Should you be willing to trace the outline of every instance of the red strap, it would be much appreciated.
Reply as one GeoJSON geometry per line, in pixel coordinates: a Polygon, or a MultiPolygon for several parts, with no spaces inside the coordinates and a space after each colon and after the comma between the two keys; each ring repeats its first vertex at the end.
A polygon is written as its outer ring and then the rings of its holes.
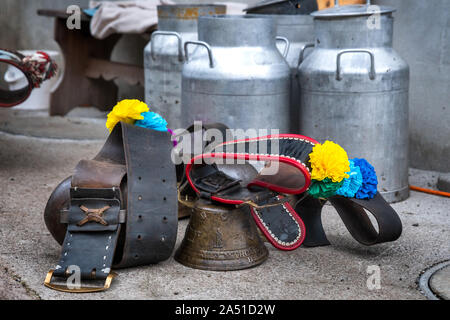
{"type": "MultiPolygon", "coordinates": [[[[301,171],[305,178],[305,183],[303,187],[299,189],[290,189],[277,185],[255,181],[250,185],[258,185],[279,193],[294,194],[299,194],[304,192],[309,188],[310,182],[310,170],[302,160],[303,159],[297,159],[288,154],[260,154],[238,153],[210,152],[193,157],[186,166],[186,176],[192,188],[198,194],[202,193],[196,187],[191,178],[190,173],[193,167],[198,163],[204,163],[203,160],[216,158],[223,159],[227,159],[244,160],[248,161],[252,160],[263,161],[277,161],[285,163],[295,167],[301,171]]],[[[307,141],[312,144],[317,144],[318,142],[310,138],[301,135],[285,134],[281,134],[277,135],[271,135],[262,137],[237,140],[226,142],[219,145],[214,149],[218,149],[226,145],[235,144],[245,142],[259,141],[280,139],[296,139],[304,141],[307,141]]],[[[211,200],[229,204],[241,204],[244,202],[240,199],[226,199],[215,196],[211,196],[211,200]]]]}

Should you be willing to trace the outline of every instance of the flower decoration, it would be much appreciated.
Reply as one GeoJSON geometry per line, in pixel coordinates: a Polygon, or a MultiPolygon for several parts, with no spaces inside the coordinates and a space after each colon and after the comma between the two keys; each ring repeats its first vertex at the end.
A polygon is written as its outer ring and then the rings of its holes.
{"type": "Polygon", "coordinates": [[[325,180],[320,181],[316,180],[312,180],[309,190],[310,195],[314,197],[315,198],[328,198],[335,195],[338,189],[340,189],[343,183],[343,181],[339,182],[333,182],[328,178],[323,179],[325,180]]]}
{"type": "MultiPolygon", "coordinates": [[[[174,137],[174,132],[167,127],[168,123],[162,116],[154,112],[150,112],[147,104],[136,99],[125,99],[116,104],[107,117],[106,126],[111,133],[116,124],[121,121],[141,127],[158,131],[168,132],[174,137]]],[[[176,139],[172,138],[172,142],[174,146],[178,145],[176,139]]]]}
{"type": "Polygon", "coordinates": [[[350,176],[346,173],[351,171],[347,154],[345,150],[337,144],[331,141],[326,141],[322,144],[316,144],[313,148],[309,156],[312,170],[311,175],[311,179],[321,181],[328,178],[335,183],[342,182],[343,179],[350,176]]]}
{"type": "Polygon", "coordinates": [[[167,121],[160,115],[154,112],[144,112],[143,114],[142,112],[143,119],[135,121],[135,125],[138,126],[159,131],[168,131],[167,125],[168,125],[167,121]]]}
{"type": "Polygon", "coordinates": [[[361,187],[363,183],[363,179],[360,167],[356,166],[354,160],[349,160],[350,166],[349,178],[344,179],[341,188],[337,190],[336,194],[339,195],[346,197],[353,198],[361,187]]]}
{"type": "Polygon", "coordinates": [[[140,101],[136,99],[125,99],[116,104],[112,110],[107,117],[106,126],[111,133],[117,123],[121,121],[131,124],[134,124],[136,120],[141,120],[145,118],[141,113],[150,111],[148,107],[145,103],[140,101]]]}
{"type": "Polygon", "coordinates": [[[354,160],[354,164],[359,167],[362,175],[362,184],[355,196],[358,199],[372,199],[376,195],[377,191],[377,186],[378,182],[376,174],[374,168],[367,160],[355,158],[354,160]]]}

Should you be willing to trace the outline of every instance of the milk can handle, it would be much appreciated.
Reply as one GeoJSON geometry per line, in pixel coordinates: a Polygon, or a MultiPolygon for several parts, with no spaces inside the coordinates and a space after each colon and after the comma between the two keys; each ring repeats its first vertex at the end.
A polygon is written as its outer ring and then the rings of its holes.
{"type": "Polygon", "coordinates": [[[177,32],[165,31],[156,31],[152,33],[150,45],[151,45],[151,56],[153,60],[155,59],[154,52],[154,38],[157,36],[172,36],[177,38],[178,42],[178,51],[179,61],[183,61],[182,41],[181,36],[177,32]]]}
{"type": "Polygon", "coordinates": [[[314,43],[308,43],[306,44],[302,47],[300,52],[299,57],[297,68],[297,70],[302,62],[303,62],[304,58],[304,53],[307,48],[311,48],[316,46],[315,45],[314,43]]]}
{"type": "Polygon", "coordinates": [[[276,38],[277,41],[281,41],[285,42],[285,47],[282,54],[284,58],[286,58],[289,51],[290,45],[290,43],[288,39],[284,37],[278,36],[276,38]]]}
{"type": "Polygon", "coordinates": [[[375,65],[375,61],[374,54],[371,52],[367,50],[344,50],[346,51],[342,51],[337,55],[336,68],[337,66],[336,76],[336,80],[340,81],[342,80],[341,71],[341,57],[343,54],[350,53],[365,53],[369,54],[371,62],[371,65],[369,75],[370,80],[374,80],[376,76],[375,65]]]}
{"type": "Polygon", "coordinates": [[[210,68],[214,68],[214,64],[211,47],[210,47],[208,43],[201,41],[186,41],[184,45],[185,55],[186,62],[188,62],[189,61],[188,52],[187,48],[189,44],[198,45],[205,47],[207,49],[209,60],[209,64],[210,68]]]}

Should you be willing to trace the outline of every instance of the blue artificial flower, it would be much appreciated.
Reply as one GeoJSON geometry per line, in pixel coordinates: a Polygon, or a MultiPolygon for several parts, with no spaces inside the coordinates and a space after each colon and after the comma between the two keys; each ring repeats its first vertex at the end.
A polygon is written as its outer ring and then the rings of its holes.
{"type": "Polygon", "coordinates": [[[355,166],[359,166],[363,179],[362,185],[358,191],[355,196],[358,199],[372,199],[376,195],[377,191],[377,186],[378,182],[377,178],[376,173],[372,165],[364,159],[353,158],[355,166]]]}
{"type": "Polygon", "coordinates": [[[135,121],[135,125],[142,127],[159,131],[167,131],[167,122],[163,117],[158,114],[154,112],[144,112],[140,114],[144,117],[144,119],[135,121]]]}
{"type": "Polygon", "coordinates": [[[335,194],[340,195],[346,197],[351,198],[355,197],[356,194],[362,185],[363,183],[363,177],[361,171],[359,167],[355,165],[355,161],[353,160],[349,160],[350,166],[349,178],[345,178],[341,187],[335,194]]]}

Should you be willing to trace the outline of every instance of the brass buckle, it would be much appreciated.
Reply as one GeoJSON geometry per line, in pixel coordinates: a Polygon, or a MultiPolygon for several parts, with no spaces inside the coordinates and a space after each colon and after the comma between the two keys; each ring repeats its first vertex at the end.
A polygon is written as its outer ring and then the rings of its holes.
{"type": "Polygon", "coordinates": [[[49,288],[55,290],[64,292],[75,293],[88,293],[105,291],[105,290],[109,289],[112,281],[117,275],[116,273],[112,272],[109,273],[106,279],[103,287],[85,287],[75,288],[71,289],[63,285],[53,284],[51,282],[53,275],[54,270],[53,269],[48,272],[44,282],[44,285],[49,288]]]}

